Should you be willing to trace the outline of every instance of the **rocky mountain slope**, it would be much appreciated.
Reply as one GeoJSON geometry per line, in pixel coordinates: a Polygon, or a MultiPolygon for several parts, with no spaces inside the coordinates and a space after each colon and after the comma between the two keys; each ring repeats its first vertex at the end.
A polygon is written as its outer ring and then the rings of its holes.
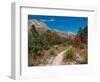
{"type": "Polygon", "coordinates": [[[52,29],[47,26],[44,22],[39,21],[35,19],[31,20],[29,20],[28,23],[28,29],[30,30],[32,27],[33,24],[36,28],[38,32],[39,30],[40,33],[44,32],[48,30],[52,30],[50,31],[55,32],[57,33],[62,37],[67,37],[74,38],[76,34],[72,32],[66,32],[60,31],[56,29],[52,29]]]}

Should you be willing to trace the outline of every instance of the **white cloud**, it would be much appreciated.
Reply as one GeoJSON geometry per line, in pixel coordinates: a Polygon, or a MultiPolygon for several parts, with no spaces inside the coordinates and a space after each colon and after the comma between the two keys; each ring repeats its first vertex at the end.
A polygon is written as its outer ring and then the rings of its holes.
{"type": "Polygon", "coordinates": [[[52,18],[47,20],[43,19],[40,19],[40,21],[45,22],[54,22],[56,20],[52,18]]]}
{"type": "Polygon", "coordinates": [[[50,18],[50,21],[54,21],[56,20],[52,18],[51,20],[50,18]]]}

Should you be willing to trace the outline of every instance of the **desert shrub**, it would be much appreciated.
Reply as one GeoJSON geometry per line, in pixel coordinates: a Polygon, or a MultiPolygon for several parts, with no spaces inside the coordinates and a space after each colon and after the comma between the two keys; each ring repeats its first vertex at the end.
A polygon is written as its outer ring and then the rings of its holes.
{"type": "Polygon", "coordinates": [[[63,44],[61,45],[65,47],[66,45],[67,44],[63,44]]]}
{"type": "Polygon", "coordinates": [[[43,45],[43,47],[45,50],[49,50],[50,49],[50,45],[43,45]]]}
{"type": "Polygon", "coordinates": [[[84,60],[84,64],[88,64],[88,56],[85,56],[84,60]]]}
{"type": "Polygon", "coordinates": [[[70,60],[74,60],[75,58],[75,52],[73,48],[70,49],[65,53],[64,58],[65,60],[69,59],[70,60]]]}
{"type": "Polygon", "coordinates": [[[74,44],[73,46],[76,48],[85,49],[86,48],[86,44],[82,43],[78,44],[74,44]]]}
{"type": "Polygon", "coordinates": [[[40,51],[38,51],[36,55],[39,56],[43,56],[44,55],[44,51],[42,50],[40,51]]]}
{"type": "Polygon", "coordinates": [[[58,49],[58,45],[56,45],[52,47],[55,49],[58,49]]]}
{"type": "Polygon", "coordinates": [[[88,58],[89,57],[85,56],[83,62],[82,60],[81,64],[88,64],[88,58]]]}
{"type": "Polygon", "coordinates": [[[88,54],[87,50],[83,50],[85,51],[81,53],[83,60],[81,63],[84,64],[88,64],[88,54]]]}
{"type": "Polygon", "coordinates": [[[83,44],[81,44],[79,45],[80,49],[84,49],[85,47],[85,45],[83,44]]]}
{"type": "Polygon", "coordinates": [[[54,47],[57,49],[58,49],[58,46],[54,47]]]}
{"type": "Polygon", "coordinates": [[[67,39],[67,44],[69,45],[73,45],[74,40],[73,39],[69,37],[68,41],[67,39]]]}
{"type": "Polygon", "coordinates": [[[62,43],[63,48],[64,47],[67,47],[68,46],[68,42],[64,42],[66,43],[62,43]]]}
{"type": "Polygon", "coordinates": [[[50,55],[56,55],[55,50],[53,49],[50,50],[50,55]]]}

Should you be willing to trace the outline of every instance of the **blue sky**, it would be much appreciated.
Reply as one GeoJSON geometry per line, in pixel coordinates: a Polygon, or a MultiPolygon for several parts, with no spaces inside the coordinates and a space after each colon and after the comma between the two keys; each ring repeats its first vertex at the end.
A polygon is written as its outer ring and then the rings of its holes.
{"type": "Polygon", "coordinates": [[[88,18],[86,17],[79,17],[65,16],[53,16],[39,15],[28,15],[28,20],[30,20],[35,19],[40,21],[46,23],[49,28],[58,30],[66,32],[77,32],[81,26],[83,29],[87,24],[88,26],[88,18]]]}

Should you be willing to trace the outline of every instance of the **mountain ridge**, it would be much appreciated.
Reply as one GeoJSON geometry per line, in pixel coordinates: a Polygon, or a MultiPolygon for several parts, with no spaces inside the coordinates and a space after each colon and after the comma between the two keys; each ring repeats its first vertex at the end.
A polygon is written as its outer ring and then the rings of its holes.
{"type": "Polygon", "coordinates": [[[33,24],[40,33],[44,32],[48,30],[50,30],[59,34],[60,36],[64,37],[68,37],[75,38],[73,37],[77,34],[73,32],[66,32],[55,29],[50,29],[52,28],[48,27],[46,23],[39,21],[35,19],[31,19],[33,20],[29,20],[28,23],[28,29],[31,29],[33,24]]]}

